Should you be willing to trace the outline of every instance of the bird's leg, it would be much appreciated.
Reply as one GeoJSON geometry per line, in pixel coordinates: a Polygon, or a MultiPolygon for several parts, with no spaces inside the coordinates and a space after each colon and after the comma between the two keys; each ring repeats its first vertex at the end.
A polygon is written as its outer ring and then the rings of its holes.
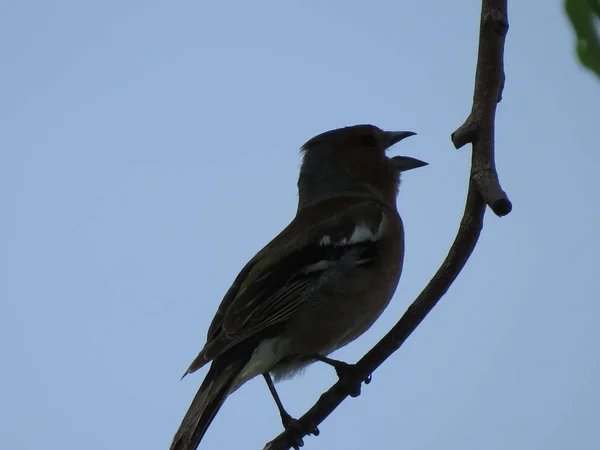
{"type": "Polygon", "coordinates": [[[314,359],[325,363],[335,368],[337,374],[340,380],[346,387],[350,396],[355,397],[359,396],[361,392],[361,383],[369,384],[372,378],[370,374],[365,378],[359,377],[356,371],[356,366],[353,364],[349,364],[345,362],[318,355],[314,355],[314,359]]]}
{"type": "Polygon", "coordinates": [[[283,426],[287,429],[291,422],[295,420],[285,409],[279,396],[276,390],[273,382],[271,377],[269,373],[264,373],[263,376],[265,380],[271,394],[276,404],[280,414],[283,426]]]}
{"type": "MultiPolygon", "coordinates": [[[[294,430],[293,434],[295,435],[293,444],[292,445],[296,450],[304,445],[301,437],[298,437],[301,431],[301,426],[297,419],[295,419],[286,411],[276,390],[272,379],[269,373],[267,372],[262,374],[279,411],[283,426],[285,430],[292,429],[294,430]]],[[[319,430],[316,428],[308,433],[315,436],[319,436],[319,430]]]]}

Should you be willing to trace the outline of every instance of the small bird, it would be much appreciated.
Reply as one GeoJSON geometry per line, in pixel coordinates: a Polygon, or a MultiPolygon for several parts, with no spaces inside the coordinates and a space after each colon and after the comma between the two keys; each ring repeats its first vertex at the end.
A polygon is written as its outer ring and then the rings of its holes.
{"type": "Polygon", "coordinates": [[[351,342],[371,327],[389,303],[399,282],[404,256],[404,230],[396,205],[401,172],[427,165],[424,161],[404,156],[387,157],[386,149],[415,133],[410,131],[386,132],[373,125],[356,125],[322,133],[306,142],[301,149],[303,158],[298,181],[299,200],[296,216],[286,228],[251,259],[240,272],[225,295],[208,330],[207,342],[183,376],[192,373],[213,361],[173,440],[171,450],[195,450],[226,398],[247,381],[258,375],[263,376],[277,404],[284,427],[294,426],[295,420],[285,411],[272,382],[289,378],[314,361],[322,361],[335,367],[339,377],[353,383],[351,365],[331,359],[327,355],[351,342]]]}

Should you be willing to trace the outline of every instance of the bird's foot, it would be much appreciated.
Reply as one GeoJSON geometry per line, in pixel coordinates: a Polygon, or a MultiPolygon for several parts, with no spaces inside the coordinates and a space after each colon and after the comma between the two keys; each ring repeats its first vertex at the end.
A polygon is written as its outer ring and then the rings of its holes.
{"type": "Polygon", "coordinates": [[[341,362],[341,364],[335,367],[335,369],[340,381],[344,384],[348,392],[351,397],[358,397],[361,393],[361,389],[362,383],[369,384],[372,378],[370,374],[365,378],[358,374],[355,365],[341,362]]]}
{"type": "MultiPolygon", "coordinates": [[[[303,427],[299,421],[286,413],[286,414],[281,416],[283,426],[285,430],[290,432],[290,444],[295,450],[299,450],[300,447],[303,447],[304,443],[302,437],[306,433],[303,427]]],[[[309,436],[310,435],[318,436],[320,432],[316,426],[313,430],[308,432],[309,436]]]]}
{"type": "Polygon", "coordinates": [[[340,381],[343,383],[351,397],[356,397],[360,396],[362,383],[369,384],[373,376],[369,375],[365,378],[357,373],[356,365],[325,357],[319,356],[314,359],[316,359],[334,367],[340,381]]]}

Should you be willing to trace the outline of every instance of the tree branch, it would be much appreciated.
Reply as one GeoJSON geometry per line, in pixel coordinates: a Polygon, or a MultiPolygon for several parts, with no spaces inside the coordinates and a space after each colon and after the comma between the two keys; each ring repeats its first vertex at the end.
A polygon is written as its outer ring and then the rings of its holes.
{"type": "MultiPolygon", "coordinates": [[[[512,205],[500,185],[494,162],[494,129],[496,105],[501,99],[504,82],[503,56],[505,37],[508,30],[507,9],[507,0],[482,0],[478,57],[472,110],[465,122],[452,135],[452,141],[457,149],[471,142],[473,148],[469,186],[464,213],[455,239],[442,265],[425,288],[397,323],[355,366],[359,376],[366,378],[402,345],[447,291],[466,263],[477,243],[482,228],[486,203],[499,217],[511,212],[512,205]]],[[[293,436],[303,438],[309,434],[304,430],[314,430],[349,395],[342,382],[336,382],[299,420],[299,426],[282,433],[265,446],[263,450],[286,450],[292,448],[293,436]],[[298,430],[303,430],[299,437],[298,430]]]]}

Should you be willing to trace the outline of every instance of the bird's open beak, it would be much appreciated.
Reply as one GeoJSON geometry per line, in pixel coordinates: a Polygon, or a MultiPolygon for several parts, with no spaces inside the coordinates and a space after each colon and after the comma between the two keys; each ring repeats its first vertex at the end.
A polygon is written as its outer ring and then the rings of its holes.
{"type": "MultiPolygon", "coordinates": [[[[417,159],[405,156],[396,156],[391,158],[390,159],[392,165],[401,172],[421,167],[428,165],[428,163],[417,159]]],[[[386,138],[386,149],[406,138],[417,134],[411,131],[399,131],[397,132],[385,132],[386,138]]]]}

